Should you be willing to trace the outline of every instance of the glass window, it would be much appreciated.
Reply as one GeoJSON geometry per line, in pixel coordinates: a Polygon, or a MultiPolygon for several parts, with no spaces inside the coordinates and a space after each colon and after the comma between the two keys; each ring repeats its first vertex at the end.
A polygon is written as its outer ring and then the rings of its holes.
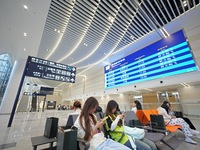
{"type": "Polygon", "coordinates": [[[1,54],[0,57],[0,104],[1,106],[2,99],[7,86],[8,81],[12,70],[12,65],[10,56],[7,54],[1,54]]]}

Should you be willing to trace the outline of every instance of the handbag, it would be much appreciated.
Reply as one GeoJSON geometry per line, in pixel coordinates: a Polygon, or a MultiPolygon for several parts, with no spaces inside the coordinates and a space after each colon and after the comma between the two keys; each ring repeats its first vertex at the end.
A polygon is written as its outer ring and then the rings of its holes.
{"type": "Polygon", "coordinates": [[[139,140],[144,138],[145,134],[145,133],[144,129],[136,128],[137,127],[131,128],[133,127],[124,126],[124,132],[128,135],[136,139],[140,139],[139,140]]]}

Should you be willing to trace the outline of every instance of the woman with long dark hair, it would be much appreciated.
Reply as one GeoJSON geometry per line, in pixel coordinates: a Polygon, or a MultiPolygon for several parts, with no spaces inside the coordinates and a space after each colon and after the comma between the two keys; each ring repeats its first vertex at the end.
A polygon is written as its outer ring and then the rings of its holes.
{"type": "Polygon", "coordinates": [[[134,108],[130,109],[136,113],[138,109],[139,110],[142,110],[142,106],[140,102],[137,100],[135,100],[132,105],[134,106],[132,107],[134,108]]]}
{"type": "Polygon", "coordinates": [[[106,139],[104,136],[103,132],[101,132],[101,127],[103,126],[104,122],[103,120],[97,121],[97,119],[94,113],[98,105],[99,105],[97,100],[93,97],[89,97],[85,102],[85,103],[81,112],[74,125],[74,126],[78,128],[77,137],[78,135],[78,137],[90,142],[90,150],[108,150],[106,149],[113,150],[130,150],[129,148],[121,144],[110,139],[106,139]]]}
{"type": "Polygon", "coordinates": [[[121,133],[113,132],[111,131],[124,131],[123,120],[125,117],[125,112],[121,114],[119,114],[117,110],[119,106],[115,100],[110,100],[107,105],[106,112],[106,116],[108,116],[108,118],[106,121],[106,127],[110,134],[112,139],[121,143],[129,147],[130,148],[135,149],[135,146],[139,150],[157,150],[156,145],[151,141],[145,138],[144,138],[140,140],[135,138],[134,141],[129,140],[128,136],[125,133],[123,137],[121,133]],[[133,141],[134,143],[135,145],[133,145],[133,141]]]}
{"type": "Polygon", "coordinates": [[[190,127],[182,118],[177,118],[174,116],[172,116],[168,114],[170,110],[170,106],[171,106],[169,102],[168,101],[164,101],[162,105],[157,110],[159,115],[163,115],[165,122],[165,124],[170,125],[178,125],[182,126],[182,130],[185,136],[185,141],[189,143],[196,144],[196,142],[190,138],[193,136],[194,136],[198,138],[200,138],[200,132],[192,129],[190,127]]]}

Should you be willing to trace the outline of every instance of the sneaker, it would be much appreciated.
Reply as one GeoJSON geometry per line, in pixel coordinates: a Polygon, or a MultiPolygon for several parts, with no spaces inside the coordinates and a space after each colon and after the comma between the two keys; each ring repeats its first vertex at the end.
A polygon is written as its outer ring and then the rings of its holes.
{"type": "Polygon", "coordinates": [[[200,135],[200,131],[195,130],[191,129],[191,133],[195,135],[200,135]]]}
{"type": "Polygon", "coordinates": [[[197,136],[192,136],[199,139],[200,139],[200,135],[195,135],[197,136]]]}
{"type": "Polygon", "coordinates": [[[187,143],[196,144],[198,143],[196,142],[190,138],[188,137],[186,137],[185,140],[187,143]]]}

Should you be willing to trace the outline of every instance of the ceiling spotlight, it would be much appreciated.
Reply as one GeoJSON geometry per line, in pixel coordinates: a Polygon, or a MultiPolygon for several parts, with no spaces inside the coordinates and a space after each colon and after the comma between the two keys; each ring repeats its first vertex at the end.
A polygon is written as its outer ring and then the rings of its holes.
{"type": "Polygon", "coordinates": [[[129,37],[133,40],[134,40],[134,36],[132,35],[129,37]]]}
{"type": "Polygon", "coordinates": [[[186,8],[187,4],[186,0],[184,0],[183,2],[184,8],[185,6],[186,8]]]}
{"type": "Polygon", "coordinates": [[[28,34],[24,32],[24,36],[26,37],[27,35],[28,34]]]}
{"type": "Polygon", "coordinates": [[[28,6],[27,5],[23,5],[24,9],[27,10],[28,10],[28,6]]]}
{"type": "Polygon", "coordinates": [[[24,51],[26,51],[26,48],[24,48],[24,51]]]}
{"type": "Polygon", "coordinates": [[[112,23],[114,22],[114,18],[112,16],[108,16],[108,20],[112,23]]]}

